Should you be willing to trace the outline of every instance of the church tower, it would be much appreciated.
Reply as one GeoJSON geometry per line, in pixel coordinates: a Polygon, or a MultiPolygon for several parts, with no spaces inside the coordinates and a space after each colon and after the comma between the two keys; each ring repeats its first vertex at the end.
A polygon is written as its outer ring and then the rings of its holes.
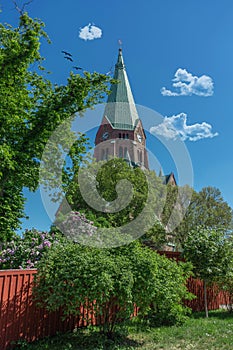
{"type": "Polygon", "coordinates": [[[146,137],[141,120],[139,118],[132,93],[128,79],[122,55],[122,49],[119,49],[118,59],[115,67],[114,78],[119,82],[115,84],[112,84],[104,112],[101,124],[96,134],[94,156],[97,161],[104,160],[114,157],[123,158],[133,166],[139,166],[148,169],[148,157],[146,149],[146,137]]]}

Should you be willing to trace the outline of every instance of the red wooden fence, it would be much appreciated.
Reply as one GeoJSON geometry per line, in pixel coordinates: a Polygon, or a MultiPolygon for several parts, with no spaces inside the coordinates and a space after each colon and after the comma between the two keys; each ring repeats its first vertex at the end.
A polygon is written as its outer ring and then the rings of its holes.
{"type": "Polygon", "coordinates": [[[90,303],[81,309],[81,316],[77,317],[70,317],[63,321],[61,315],[61,311],[55,312],[49,312],[43,309],[38,309],[32,299],[32,289],[33,277],[37,271],[36,269],[32,270],[4,270],[0,271],[0,350],[11,349],[11,342],[23,339],[29,341],[33,341],[50,335],[54,335],[58,332],[63,332],[74,329],[76,327],[81,327],[86,326],[85,316],[89,316],[92,325],[97,324],[97,319],[93,316],[92,307],[92,303],[90,303]]]}
{"type": "MultiPolygon", "coordinates": [[[[20,339],[31,341],[47,336],[56,334],[58,332],[63,332],[74,329],[76,327],[81,327],[86,326],[85,316],[88,314],[92,325],[96,325],[98,321],[93,314],[92,309],[92,302],[81,309],[81,316],[77,317],[70,317],[63,321],[61,317],[61,312],[49,312],[43,309],[38,309],[32,299],[32,289],[33,277],[37,271],[35,268],[34,270],[4,270],[0,271],[0,350],[10,349],[12,341],[16,341],[20,339]]],[[[196,299],[185,303],[195,311],[200,311],[204,309],[203,290],[203,285],[201,280],[190,279],[187,283],[189,291],[196,295],[196,299]]],[[[215,287],[208,290],[208,304],[210,310],[217,309],[223,304],[227,303],[222,292],[218,293],[215,287]]],[[[173,255],[169,251],[169,257],[179,260],[179,257],[177,253],[173,255]]]]}
{"type": "MultiPolygon", "coordinates": [[[[185,301],[185,305],[189,307],[194,311],[204,311],[204,290],[203,281],[199,280],[200,279],[189,278],[187,282],[187,289],[197,297],[191,301],[185,301]]],[[[219,290],[216,285],[211,287],[207,288],[207,298],[208,310],[215,310],[220,308],[220,307],[230,303],[229,297],[227,293],[219,290]]],[[[163,251],[157,251],[160,255],[164,255],[168,258],[174,259],[177,261],[185,261],[181,256],[181,252],[163,251]]]]}
{"type": "MultiPolygon", "coordinates": [[[[195,295],[196,295],[196,299],[194,299],[191,301],[185,301],[185,304],[189,307],[194,311],[203,311],[204,309],[204,292],[203,281],[196,279],[190,278],[187,282],[187,286],[189,291],[195,295]]],[[[207,299],[208,309],[210,310],[214,310],[218,309],[222,306],[230,303],[229,297],[226,292],[220,291],[219,290],[216,285],[211,287],[207,288],[207,299]]]]}

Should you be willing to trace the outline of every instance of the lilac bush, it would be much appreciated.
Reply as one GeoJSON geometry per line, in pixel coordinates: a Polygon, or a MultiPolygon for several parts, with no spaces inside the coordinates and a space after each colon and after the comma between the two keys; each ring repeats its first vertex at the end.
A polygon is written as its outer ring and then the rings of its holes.
{"type": "Polygon", "coordinates": [[[3,243],[0,247],[0,269],[28,269],[35,268],[38,262],[42,256],[52,245],[62,241],[64,238],[60,234],[56,233],[41,232],[34,229],[30,230],[26,230],[22,237],[15,235],[11,242],[3,243]]]}
{"type": "Polygon", "coordinates": [[[57,227],[61,230],[64,235],[73,241],[77,243],[81,243],[86,244],[88,243],[91,237],[95,239],[97,239],[97,228],[98,227],[94,226],[94,222],[87,219],[85,215],[86,214],[81,213],[78,211],[72,211],[57,222],[57,227]]]}
{"type": "Polygon", "coordinates": [[[55,244],[64,242],[69,239],[76,243],[85,243],[86,239],[93,237],[97,229],[93,224],[93,222],[86,219],[85,215],[79,212],[74,212],[72,211],[59,222],[58,227],[61,231],[60,233],[56,228],[54,233],[45,232],[41,232],[35,229],[30,230],[26,230],[22,237],[15,235],[11,242],[4,243],[0,245],[0,269],[29,269],[36,268],[38,263],[43,255],[55,244]]]}

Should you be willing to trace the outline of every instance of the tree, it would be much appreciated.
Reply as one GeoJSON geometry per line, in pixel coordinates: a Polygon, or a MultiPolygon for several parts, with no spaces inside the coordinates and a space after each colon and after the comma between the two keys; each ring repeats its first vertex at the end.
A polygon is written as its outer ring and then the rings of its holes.
{"type": "Polygon", "coordinates": [[[186,237],[183,247],[183,256],[189,261],[193,264],[195,276],[204,280],[204,296],[206,318],[208,316],[207,293],[207,284],[211,284],[215,280],[221,276],[224,276],[226,273],[229,260],[229,254],[228,243],[227,239],[225,235],[225,231],[221,229],[207,228],[198,227],[194,230],[189,231],[186,237]]]}
{"type": "Polygon", "coordinates": [[[192,230],[194,230],[198,227],[202,227],[208,230],[217,229],[224,230],[226,234],[231,228],[232,224],[232,208],[224,200],[219,189],[210,186],[203,189],[199,192],[193,190],[193,194],[183,220],[174,232],[177,242],[182,246],[187,234],[192,230]]]}
{"type": "Polygon", "coordinates": [[[132,234],[134,239],[143,236],[142,239],[145,243],[152,243],[158,247],[164,244],[166,240],[166,232],[160,221],[160,216],[165,201],[166,189],[159,179],[153,171],[144,171],[138,167],[132,167],[124,160],[117,157],[106,162],[93,162],[81,168],[74,161],[71,168],[64,172],[64,191],[66,195],[66,199],[60,207],[60,210],[57,216],[57,224],[65,218],[62,214],[66,214],[70,209],[84,213],[89,220],[93,221],[97,227],[114,228],[122,228],[122,234],[132,234]],[[143,211],[143,215],[135,227],[134,224],[131,233],[130,227],[125,225],[132,223],[140,216],[143,211]],[[70,207],[67,209],[67,201],[70,207]],[[128,227],[125,231],[123,227],[128,227]],[[140,234],[135,234],[137,230],[140,234]],[[148,226],[148,230],[144,229],[148,226]]]}
{"type": "MultiPolygon", "coordinates": [[[[34,191],[38,185],[38,176],[41,157],[46,143],[56,127],[76,113],[81,112],[99,102],[107,91],[109,78],[101,74],[84,72],[82,76],[71,72],[66,85],[54,85],[45,77],[41,63],[43,59],[40,55],[40,40],[48,37],[43,30],[44,25],[41,21],[32,19],[25,13],[21,13],[18,27],[14,28],[9,25],[0,24],[0,97],[1,101],[0,112],[0,241],[10,240],[14,230],[20,227],[20,219],[25,216],[24,211],[24,199],[22,191],[25,186],[34,191]]],[[[79,155],[83,154],[86,139],[82,136],[76,143],[76,149],[79,155]]]]}
{"type": "Polygon", "coordinates": [[[122,224],[128,220],[129,222],[129,217],[135,217],[142,209],[147,197],[147,182],[144,173],[138,168],[132,168],[122,159],[112,159],[107,162],[93,162],[87,165],[84,175],[81,179],[76,176],[80,168],[75,166],[74,167],[72,176],[66,186],[66,198],[73,209],[85,211],[87,215],[90,215],[90,209],[95,217],[95,221],[104,216],[110,224],[116,227],[117,225],[122,224]],[[119,212],[117,207],[121,208],[122,202],[122,198],[119,198],[116,204],[115,213],[110,213],[104,204],[107,202],[113,202],[118,196],[116,189],[117,183],[123,179],[128,180],[133,186],[133,196],[132,201],[135,205],[128,206],[119,212]],[[101,202],[98,202],[97,196],[103,198],[103,205],[96,210],[92,208],[93,201],[96,201],[97,205],[101,206],[101,202]],[[86,173],[90,176],[85,176],[86,173]]]}
{"type": "MultiPolygon", "coordinates": [[[[71,210],[84,212],[88,219],[93,221],[97,227],[120,227],[135,220],[143,211],[143,216],[138,220],[136,229],[141,232],[141,241],[145,244],[160,249],[168,242],[173,244],[176,237],[176,229],[172,233],[171,231],[178,226],[184,216],[190,201],[192,190],[189,186],[180,187],[176,186],[162,184],[161,179],[152,171],[130,166],[124,159],[118,158],[114,158],[97,163],[94,161],[81,168],[75,159],[75,152],[71,154],[72,165],[69,169],[65,169],[63,176],[63,188],[66,198],[60,207],[59,214],[64,214],[71,210]],[[127,185],[132,186],[132,193],[128,190],[127,185]],[[128,180],[129,184],[123,182],[128,180]]],[[[59,221],[59,215],[57,217],[57,224],[59,221]]]]}
{"type": "Polygon", "coordinates": [[[180,239],[180,227],[182,227],[190,202],[191,196],[192,198],[193,189],[187,185],[185,186],[176,186],[169,184],[166,187],[166,191],[167,191],[165,204],[162,213],[161,217],[161,221],[167,232],[167,239],[170,244],[176,249],[180,249],[179,237],[180,239]]]}
{"type": "Polygon", "coordinates": [[[233,249],[233,238],[232,233],[228,235],[227,234],[225,241],[225,248],[226,252],[225,267],[222,274],[218,276],[217,275],[216,282],[221,290],[225,292],[226,302],[226,306],[229,312],[233,313],[233,253],[232,255],[233,249]]]}

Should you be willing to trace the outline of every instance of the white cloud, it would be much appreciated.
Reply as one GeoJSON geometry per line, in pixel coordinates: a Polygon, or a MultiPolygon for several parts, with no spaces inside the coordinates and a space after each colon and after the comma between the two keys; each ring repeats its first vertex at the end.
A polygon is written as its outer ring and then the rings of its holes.
{"type": "Polygon", "coordinates": [[[212,78],[206,75],[203,75],[199,77],[195,76],[190,73],[185,69],[183,69],[179,68],[176,72],[174,77],[172,81],[173,81],[172,85],[174,89],[174,91],[168,90],[167,88],[163,87],[162,86],[161,93],[164,96],[190,96],[194,94],[194,95],[203,96],[211,96],[213,95],[213,91],[214,85],[212,78]]]}
{"type": "Polygon", "coordinates": [[[162,123],[156,126],[150,128],[150,133],[156,135],[160,135],[168,139],[175,140],[179,138],[183,141],[187,140],[192,141],[196,141],[205,138],[212,138],[218,135],[218,133],[212,133],[212,126],[206,122],[198,123],[191,125],[187,125],[187,116],[185,113],[181,113],[170,117],[165,117],[162,123]]]}
{"type": "Polygon", "coordinates": [[[90,23],[88,25],[83,27],[84,28],[80,28],[79,37],[80,38],[84,40],[91,40],[99,38],[103,37],[102,36],[102,30],[94,25],[90,23]]]}

